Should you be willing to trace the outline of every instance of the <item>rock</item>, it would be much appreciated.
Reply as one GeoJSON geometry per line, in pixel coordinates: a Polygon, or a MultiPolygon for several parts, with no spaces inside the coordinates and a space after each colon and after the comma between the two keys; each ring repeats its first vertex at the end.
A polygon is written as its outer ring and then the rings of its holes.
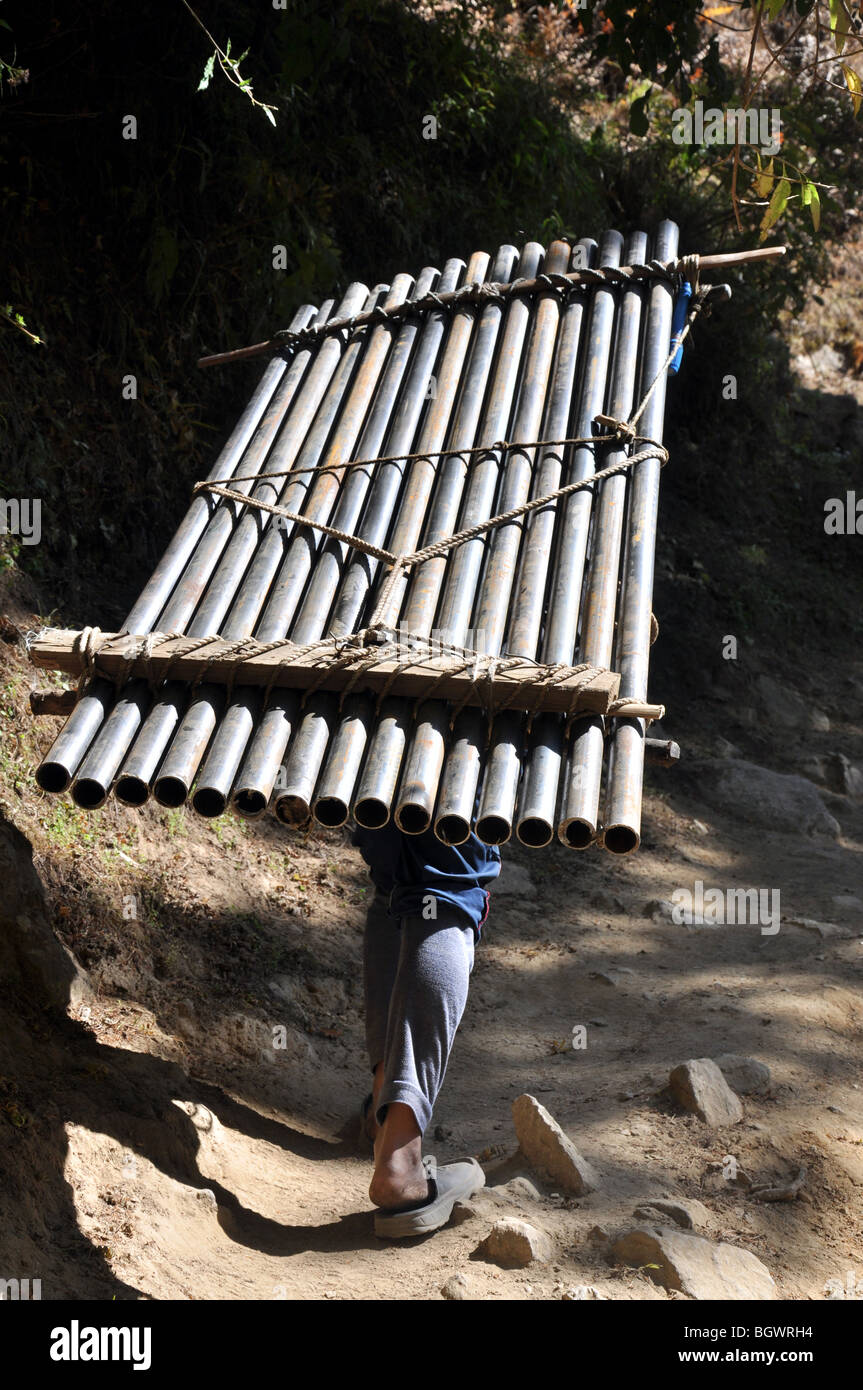
{"type": "Polygon", "coordinates": [[[830,731],[831,726],[829,717],[822,711],[814,709],[810,711],[810,727],[813,731],[826,733],[830,731]]]}
{"type": "Polygon", "coordinates": [[[635,976],[635,971],[627,967],[616,967],[591,972],[591,977],[602,983],[614,986],[625,984],[635,976]]]}
{"type": "Polygon", "coordinates": [[[195,1196],[196,1200],[202,1205],[213,1211],[218,1209],[217,1199],[214,1192],[210,1189],[196,1189],[195,1196]]]}
{"type": "Polygon", "coordinates": [[[481,1257],[504,1268],[524,1268],[535,1262],[547,1263],[553,1256],[553,1248],[550,1238],[543,1232],[526,1222],[512,1218],[506,1218],[495,1222],[490,1232],[478,1246],[475,1253],[481,1257]]]}
{"type": "Polygon", "coordinates": [[[579,1285],[577,1286],[571,1286],[565,1289],[560,1296],[562,1301],[578,1301],[593,1300],[607,1301],[607,1297],[598,1290],[593,1285],[579,1285]]]}
{"type": "Polygon", "coordinates": [[[598,1186],[598,1178],[591,1166],[582,1156],[547,1110],[532,1095],[524,1094],[515,1099],[512,1109],[516,1134],[522,1151],[531,1165],[565,1190],[580,1196],[598,1186]]]}
{"type": "Polygon", "coordinates": [[[502,866],[501,872],[495,883],[494,891],[496,901],[502,897],[535,899],[537,895],[537,889],[528,871],[520,865],[509,859],[505,859],[502,866]]]}
{"type": "Polygon", "coordinates": [[[658,1221],[661,1226],[670,1220],[683,1229],[691,1230],[702,1228],[709,1222],[710,1213],[707,1207],[696,1199],[677,1200],[671,1199],[650,1199],[650,1201],[639,1206],[634,1213],[637,1219],[652,1222],[658,1221]]]}
{"type": "Polygon", "coordinates": [[[835,753],[828,756],[827,761],[828,784],[837,792],[856,798],[863,798],[863,771],[851,763],[844,754],[835,753]]]}
{"type": "Polygon", "coordinates": [[[804,917],[788,918],[788,924],[800,927],[817,935],[821,940],[838,939],[848,939],[856,934],[855,930],[847,926],[835,923],[821,921],[804,917]]]}
{"type": "Polygon", "coordinates": [[[774,725],[786,729],[801,729],[809,726],[809,709],[807,704],[795,690],[778,682],[768,675],[760,675],[756,682],[758,694],[763,708],[774,725]]]}
{"type": "Polygon", "coordinates": [[[93,999],[93,990],[87,973],[64,944],[55,936],[50,920],[43,886],[34,866],[32,846],[23,834],[0,813],[0,981],[26,992],[29,999],[64,1014],[69,1007],[78,1012],[93,999]]]}
{"type": "Polygon", "coordinates": [[[743,1108],[738,1098],[730,1088],[716,1063],[707,1058],[684,1062],[671,1072],[669,1079],[672,1094],[684,1108],[695,1114],[711,1127],[718,1127],[739,1123],[743,1118],[743,1108]]]}
{"type": "Polygon", "coordinates": [[[847,372],[847,367],[840,353],[830,344],[824,344],[815,351],[808,354],[808,360],[813,371],[820,376],[829,377],[840,376],[847,372]]]}
{"type": "Polygon", "coordinates": [[[464,1274],[458,1273],[450,1277],[440,1290],[443,1299],[453,1301],[467,1300],[471,1298],[470,1286],[469,1282],[464,1274]]]}
{"type": "Polygon", "coordinates": [[[471,1219],[477,1215],[477,1208],[469,1201],[457,1201],[453,1207],[450,1224],[457,1226],[471,1219]]]}
{"type": "Polygon", "coordinates": [[[519,1175],[513,1178],[504,1184],[491,1190],[506,1198],[521,1202],[539,1202],[543,1201],[541,1192],[527,1177],[519,1175]]]}
{"type": "Polygon", "coordinates": [[[714,738],[713,749],[717,757],[722,758],[737,758],[741,757],[741,749],[720,735],[714,738]]]}
{"type": "Polygon", "coordinates": [[[805,777],[777,773],[742,759],[705,760],[689,762],[675,771],[675,781],[682,780],[695,796],[709,805],[731,813],[743,821],[773,830],[812,835],[823,834],[836,839],[840,833],[839,824],[827,810],[816,786],[805,777]]]}
{"type": "Polygon", "coordinates": [[[607,1244],[611,1238],[610,1232],[606,1229],[599,1225],[594,1225],[588,1232],[587,1239],[590,1244],[600,1246],[607,1244]]]}
{"type": "Polygon", "coordinates": [[[674,905],[670,900],[658,899],[653,899],[645,904],[644,915],[655,920],[665,920],[670,922],[674,920],[674,905]]]}
{"type": "Polygon", "coordinates": [[[702,1237],[671,1230],[653,1231],[635,1228],[622,1236],[612,1246],[612,1256],[616,1261],[637,1267],[658,1266],[646,1270],[654,1282],[669,1290],[678,1290],[698,1300],[770,1300],[776,1297],[775,1283],[766,1267],[750,1252],[726,1243],[714,1243],[702,1237]]]}
{"type": "Polygon", "coordinates": [[[718,1056],[715,1060],[726,1081],[733,1091],[739,1095],[764,1094],[769,1091],[771,1083],[771,1074],[768,1066],[764,1063],[743,1055],[726,1053],[718,1056]]]}

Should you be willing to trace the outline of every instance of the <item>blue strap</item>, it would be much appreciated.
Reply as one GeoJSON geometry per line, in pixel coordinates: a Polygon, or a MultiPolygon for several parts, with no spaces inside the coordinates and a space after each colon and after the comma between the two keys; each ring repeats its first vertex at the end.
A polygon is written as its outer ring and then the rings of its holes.
{"type": "Polygon", "coordinates": [[[668,367],[669,374],[676,375],[682,362],[683,348],[681,337],[689,310],[689,305],[692,295],[692,287],[689,281],[684,281],[681,286],[676,299],[673,312],[671,341],[669,347],[670,352],[676,345],[676,353],[668,367]]]}

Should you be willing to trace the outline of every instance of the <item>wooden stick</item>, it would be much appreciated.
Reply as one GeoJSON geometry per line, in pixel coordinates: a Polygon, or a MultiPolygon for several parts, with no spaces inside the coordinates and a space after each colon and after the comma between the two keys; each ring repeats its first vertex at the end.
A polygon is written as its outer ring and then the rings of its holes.
{"type": "MultiPolygon", "coordinates": [[[[619,673],[593,668],[583,671],[569,667],[570,674],[523,659],[507,669],[495,670],[492,681],[458,669],[463,659],[446,652],[419,656],[410,665],[386,656],[358,677],[352,689],[389,692],[415,698],[424,697],[436,677],[435,698],[495,709],[500,705],[515,709],[604,714],[619,694],[619,673]],[[542,676],[554,670],[554,685],[542,685],[542,676]]],[[[99,672],[109,678],[143,676],[159,682],[169,667],[171,679],[191,682],[201,677],[216,683],[239,682],[246,685],[343,690],[355,674],[356,665],[374,656],[374,647],[356,647],[356,664],[338,668],[329,665],[340,656],[332,649],[304,653],[287,642],[274,649],[256,651],[254,641],[245,642],[241,661],[236,656],[238,644],[217,638],[194,650],[195,639],[154,635],[150,657],[141,654],[142,638],[125,634],[100,634],[95,663],[99,672]]],[[[86,663],[79,647],[80,632],[49,628],[30,644],[30,659],[37,666],[79,676],[86,663]]],[[[633,702],[615,711],[619,717],[661,718],[662,706],[633,702]]]]}
{"type": "MultiPolygon", "coordinates": [[[[700,268],[708,269],[776,258],[784,256],[787,250],[785,246],[779,245],[735,252],[699,256],[700,268]]],[[[274,352],[285,346],[285,340],[276,337],[270,340],[230,351],[205,356],[199,359],[197,365],[203,367],[242,360],[274,352]]],[[[340,329],[351,329],[358,328],[371,321],[378,311],[370,311],[356,315],[351,319],[332,320],[319,330],[320,334],[329,334],[340,329]]],[[[540,279],[518,282],[518,293],[531,293],[544,288],[540,279]]],[[[578,270],[567,273],[564,278],[575,284],[582,280],[590,282],[590,272],[578,270]]],[[[444,305],[456,299],[460,291],[456,290],[440,294],[437,298],[439,303],[444,305]]],[[[505,284],[494,286],[504,294],[509,287],[505,284]]],[[[671,270],[679,262],[671,261],[666,264],[666,270],[671,270]]],[[[403,308],[409,312],[410,306],[409,301],[403,308]]]]}

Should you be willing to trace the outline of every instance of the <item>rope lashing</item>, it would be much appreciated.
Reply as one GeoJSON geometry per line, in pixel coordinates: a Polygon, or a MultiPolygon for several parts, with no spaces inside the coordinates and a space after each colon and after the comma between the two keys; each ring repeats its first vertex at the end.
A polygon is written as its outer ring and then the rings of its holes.
{"type": "Polygon", "coordinates": [[[607,447],[617,441],[624,447],[642,443],[644,447],[583,479],[563,486],[409,553],[398,554],[350,532],[269,501],[244,493],[226,484],[242,481],[266,482],[268,478],[320,471],[312,468],[241,478],[197,482],[192,495],[208,492],[237,503],[293,522],[298,526],[313,529],[391,567],[371,621],[372,626],[384,620],[390,598],[401,576],[408,570],[431,559],[444,557],[454,548],[560,500],[655,457],[664,466],[669,454],[661,442],[637,435],[636,426],[667,369],[699,313],[705,308],[714,286],[699,288],[684,326],[635,411],[626,422],[600,413],[593,421],[600,429],[595,435],[513,442],[501,441],[487,445],[351,460],[328,471],[342,472],[357,467],[373,467],[380,464],[450,457],[473,459],[511,452],[564,447],[607,447]]]}
{"type": "Polygon", "coordinates": [[[639,280],[662,280],[675,287],[685,271],[688,279],[697,273],[698,255],[691,255],[666,263],[656,260],[629,266],[587,267],[567,272],[543,272],[532,278],[520,278],[510,282],[469,282],[454,290],[442,293],[431,291],[388,308],[380,306],[343,318],[297,330],[279,330],[270,341],[273,350],[282,352],[307,346],[326,336],[345,332],[349,335],[363,326],[399,321],[410,315],[433,310],[457,309],[465,305],[474,307],[493,302],[499,303],[512,296],[539,291],[556,293],[562,300],[586,287],[627,285],[639,280]]]}

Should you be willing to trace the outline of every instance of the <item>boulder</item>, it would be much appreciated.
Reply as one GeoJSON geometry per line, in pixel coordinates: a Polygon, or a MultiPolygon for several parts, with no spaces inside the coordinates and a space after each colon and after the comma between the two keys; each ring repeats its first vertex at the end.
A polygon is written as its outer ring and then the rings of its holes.
{"type": "Polygon", "coordinates": [[[703,759],[679,768],[674,781],[682,780],[699,799],[748,823],[774,830],[811,835],[822,834],[836,839],[840,833],[839,824],[828,811],[815,784],[802,776],[781,774],[741,759],[703,759]]]}
{"type": "Polygon", "coordinates": [[[32,846],[23,834],[0,813],[0,971],[0,978],[24,990],[32,1001],[62,1012],[70,1007],[77,1010],[94,996],[88,975],[65,945],[55,936],[50,920],[43,886],[34,866],[32,846]]]}
{"type": "Polygon", "coordinates": [[[522,1094],[513,1103],[513,1118],[517,1137],[522,1151],[528,1161],[539,1173],[547,1175],[557,1186],[570,1193],[581,1195],[596,1187],[599,1179],[591,1166],[582,1156],[544,1106],[529,1094],[522,1094]]]}
{"type": "Polygon", "coordinates": [[[739,1099],[730,1088],[717,1064],[709,1058],[683,1062],[670,1073],[669,1082],[673,1096],[685,1109],[695,1114],[711,1127],[719,1127],[739,1123],[743,1118],[743,1108],[739,1099]]]}
{"type": "Polygon", "coordinates": [[[612,1256],[617,1262],[645,1269],[653,1281],[666,1289],[680,1291],[697,1300],[773,1300],[776,1296],[776,1287],[768,1269],[750,1252],[726,1243],[714,1243],[702,1237],[668,1229],[649,1230],[636,1228],[618,1238],[612,1248],[612,1256]]]}

